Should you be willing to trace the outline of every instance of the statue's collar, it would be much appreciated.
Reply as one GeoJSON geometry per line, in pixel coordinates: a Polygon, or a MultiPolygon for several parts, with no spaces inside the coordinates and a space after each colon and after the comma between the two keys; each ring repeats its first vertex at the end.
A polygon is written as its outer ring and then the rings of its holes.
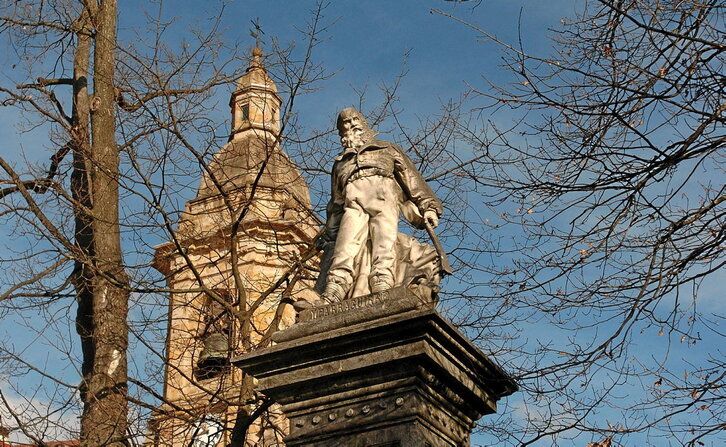
{"type": "Polygon", "coordinates": [[[387,147],[388,145],[387,143],[379,140],[374,139],[365,144],[358,149],[354,148],[345,148],[344,151],[334,158],[338,161],[353,155],[358,154],[367,150],[372,149],[377,149],[387,147]]]}

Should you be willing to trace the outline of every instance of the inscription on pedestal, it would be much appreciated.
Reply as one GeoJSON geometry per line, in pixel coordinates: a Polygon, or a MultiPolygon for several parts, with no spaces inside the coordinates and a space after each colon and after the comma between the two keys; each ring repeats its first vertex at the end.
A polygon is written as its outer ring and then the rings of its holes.
{"type": "Polygon", "coordinates": [[[357,297],[339,302],[317,307],[304,311],[300,317],[300,322],[315,320],[320,318],[338,314],[357,309],[361,309],[382,303],[388,300],[389,296],[388,291],[380,292],[380,293],[357,297]]]}
{"type": "Polygon", "coordinates": [[[432,289],[426,286],[416,286],[414,287],[398,287],[380,292],[348,299],[303,310],[298,316],[299,322],[290,328],[273,334],[272,339],[277,343],[293,340],[302,337],[316,334],[339,328],[346,327],[388,316],[401,314],[408,311],[419,310],[425,308],[434,309],[437,298],[432,289]]]}

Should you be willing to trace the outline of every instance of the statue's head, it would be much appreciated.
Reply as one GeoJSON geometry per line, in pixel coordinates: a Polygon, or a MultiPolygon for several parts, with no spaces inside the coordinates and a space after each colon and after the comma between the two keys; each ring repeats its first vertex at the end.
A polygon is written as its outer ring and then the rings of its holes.
{"type": "Polygon", "coordinates": [[[342,145],[347,148],[357,148],[372,140],[377,133],[370,128],[364,116],[354,108],[345,108],[340,113],[337,120],[337,127],[341,140],[342,145]]]}

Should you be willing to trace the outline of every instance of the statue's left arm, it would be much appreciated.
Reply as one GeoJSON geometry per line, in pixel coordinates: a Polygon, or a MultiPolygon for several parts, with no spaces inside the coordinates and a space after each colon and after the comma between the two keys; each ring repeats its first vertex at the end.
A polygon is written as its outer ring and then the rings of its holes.
{"type": "Polygon", "coordinates": [[[407,199],[414,203],[422,217],[426,216],[427,212],[431,212],[435,213],[436,217],[440,217],[443,211],[443,207],[441,202],[427,183],[413,163],[400,147],[392,144],[390,149],[396,152],[395,163],[395,175],[405,194],[407,199]]]}

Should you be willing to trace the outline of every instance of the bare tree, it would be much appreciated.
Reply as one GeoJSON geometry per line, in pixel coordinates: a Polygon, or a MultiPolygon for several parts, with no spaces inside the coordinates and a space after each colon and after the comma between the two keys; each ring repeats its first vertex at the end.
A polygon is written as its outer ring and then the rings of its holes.
{"type": "MultiPolygon", "coordinates": [[[[2,394],[2,420],[39,445],[55,437],[79,437],[83,445],[127,445],[142,442],[149,414],[165,405],[192,424],[199,415],[195,408],[179,408],[159,393],[167,356],[165,340],[169,294],[196,294],[205,299],[211,313],[224,314],[235,341],[228,356],[269,343],[271,333],[278,329],[291,294],[310,274],[303,266],[316,254],[315,248],[296,247],[300,257],[290,260],[290,268],[249,301],[250,281],[239,272],[236,240],[245,237],[260,180],[278,153],[284,134],[294,134],[294,99],[328,76],[311,55],[325,30],[321,2],[313,10],[300,47],[270,42],[271,53],[265,62],[287,98],[279,133],[268,138],[249,192],[241,203],[222,178],[215,178],[214,155],[230,136],[226,117],[218,114],[219,90],[226,91],[250,63],[248,54],[238,54],[239,43],[226,44],[221,37],[225,9],[223,3],[181,42],[165,38],[175,20],[165,18],[163,1],[151,5],[157,10],[147,15],[146,29],[125,28],[118,38],[116,1],[41,1],[2,5],[0,28],[8,49],[18,52],[23,81],[1,87],[3,106],[14,106],[28,115],[28,129],[46,132],[53,153],[49,163],[26,162],[19,157],[2,157],[1,217],[16,239],[8,244],[14,255],[4,257],[0,312],[34,336],[38,343],[9,341],[0,348],[2,366],[14,395],[2,394]],[[233,267],[224,287],[201,276],[199,261],[187,255],[188,246],[179,233],[184,200],[193,198],[201,175],[209,180],[209,187],[223,197],[225,212],[232,217],[230,228],[224,229],[228,246],[220,248],[233,267]],[[158,244],[167,241],[197,278],[193,287],[172,290],[150,264],[158,244]],[[52,365],[26,354],[39,348],[47,349],[52,365]],[[21,385],[28,376],[38,376],[38,395],[21,385]],[[273,316],[262,328],[254,315],[271,307],[273,316]],[[65,331],[74,319],[81,350],[65,331]],[[80,429],[68,419],[78,410],[78,395],[82,406],[80,429]],[[83,379],[79,387],[73,373],[77,365],[83,379]],[[134,353],[127,373],[129,343],[134,353]]],[[[224,370],[224,378],[212,383],[203,376],[188,376],[208,400],[238,409],[237,423],[230,426],[232,445],[242,445],[250,425],[264,414],[271,403],[253,393],[250,378],[241,378],[236,395],[220,393],[240,376],[224,370]]]]}
{"type": "Polygon", "coordinates": [[[40,36],[40,44],[50,44],[50,48],[40,51],[72,63],[72,76],[50,79],[39,77],[35,83],[20,85],[15,89],[1,88],[10,102],[18,102],[39,113],[56,129],[65,133],[65,141],[53,156],[48,173],[44,178],[22,181],[20,175],[4,158],[0,163],[11,186],[3,189],[3,196],[14,193],[22,196],[22,208],[34,220],[36,227],[51,239],[57,251],[52,267],[35,274],[3,294],[4,300],[23,293],[24,286],[33,286],[47,274],[58,270],[62,260],[75,262],[75,267],[66,282],[73,284],[78,307],[76,325],[83,351],[81,398],[84,404],[81,432],[82,445],[122,445],[126,437],[127,409],[126,324],[129,288],[122,259],[118,215],[118,192],[119,158],[115,134],[115,94],[114,79],[117,11],[115,0],[74,5],[39,3],[8,6],[1,23],[8,33],[18,32],[19,43],[27,50],[32,49],[35,37],[40,36]],[[73,158],[73,170],[66,198],[72,205],[76,228],[69,238],[36,200],[33,193],[43,193],[58,186],[56,175],[60,164],[69,152],[73,158]],[[57,85],[71,90],[72,110],[69,117],[54,91],[57,85]],[[73,51],[63,48],[65,40],[75,40],[73,51]],[[30,92],[36,92],[41,97],[35,100],[30,92]],[[56,8],[67,8],[59,14],[56,8]]]}
{"type": "Polygon", "coordinates": [[[474,217],[467,246],[454,249],[467,290],[459,296],[472,305],[459,316],[472,333],[499,341],[498,358],[519,367],[519,380],[528,394],[519,409],[528,419],[520,426],[488,427],[503,438],[525,446],[540,441],[545,444],[593,432],[594,440],[625,446],[636,439],[658,445],[709,445],[723,440],[724,395],[723,313],[700,302],[699,287],[721,280],[725,259],[724,119],[726,79],[724,75],[724,4],[716,1],[595,1],[585,3],[579,16],[564,19],[554,38],[554,55],[536,56],[520,45],[503,42],[485,30],[442,11],[436,12],[462,23],[503,51],[503,66],[519,79],[514,83],[473,88],[469,95],[477,108],[460,118],[454,132],[459,143],[470,150],[450,174],[465,179],[466,190],[489,211],[474,217]]]}

